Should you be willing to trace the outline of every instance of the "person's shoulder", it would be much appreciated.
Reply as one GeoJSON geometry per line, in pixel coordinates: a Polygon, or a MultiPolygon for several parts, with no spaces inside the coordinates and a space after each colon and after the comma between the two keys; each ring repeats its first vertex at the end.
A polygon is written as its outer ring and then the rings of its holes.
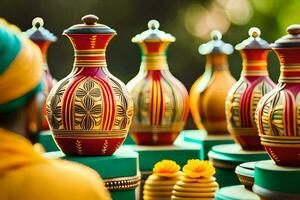
{"type": "Polygon", "coordinates": [[[58,194],[62,193],[70,198],[70,194],[74,199],[86,198],[84,199],[94,199],[96,200],[101,199],[105,200],[111,198],[103,182],[98,173],[90,168],[80,164],[68,161],[61,160],[55,159],[51,159],[44,163],[36,166],[29,171],[33,172],[28,174],[32,174],[31,178],[31,182],[35,182],[36,184],[40,184],[41,188],[47,187],[47,193],[58,194]]]}

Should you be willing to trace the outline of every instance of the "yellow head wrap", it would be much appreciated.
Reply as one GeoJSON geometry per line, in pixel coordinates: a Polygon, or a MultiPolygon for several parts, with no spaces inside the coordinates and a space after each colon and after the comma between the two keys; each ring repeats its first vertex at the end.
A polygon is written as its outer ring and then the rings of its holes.
{"type": "Polygon", "coordinates": [[[39,48],[32,42],[28,39],[22,36],[21,33],[17,27],[7,23],[3,18],[0,22],[0,113],[9,112],[22,106],[35,94],[43,89],[42,78],[42,56],[39,48]]]}

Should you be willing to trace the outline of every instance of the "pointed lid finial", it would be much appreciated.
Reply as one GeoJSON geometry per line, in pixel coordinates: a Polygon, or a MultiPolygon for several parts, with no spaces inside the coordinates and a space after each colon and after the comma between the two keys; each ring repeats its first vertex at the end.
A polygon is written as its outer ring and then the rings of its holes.
{"type": "Polygon", "coordinates": [[[249,36],[250,37],[235,46],[235,49],[238,50],[255,49],[271,49],[271,48],[270,44],[266,41],[264,40],[260,37],[261,33],[260,29],[256,27],[251,27],[248,32],[249,36]]]}
{"type": "Polygon", "coordinates": [[[140,43],[147,42],[160,42],[158,41],[165,42],[173,42],[175,41],[175,37],[174,37],[170,34],[166,33],[163,31],[159,30],[160,24],[157,20],[156,20],[153,19],[148,22],[148,30],[136,35],[136,36],[132,38],[132,42],[140,43]]]}
{"type": "Polygon", "coordinates": [[[52,33],[48,30],[44,28],[44,20],[40,17],[35,17],[32,21],[32,28],[28,29],[25,33],[31,40],[42,41],[49,41],[53,42],[57,41],[57,37],[52,33]]]}
{"type": "Polygon", "coordinates": [[[233,48],[232,45],[221,40],[222,39],[222,35],[220,31],[216,30],[213,30],[210,35],[211,39],[210,41],[199,46],[198,50],[200,54],[205,55],[213,53],[222,53],[228,55],[232,53],[233,52],[233,48]]]}

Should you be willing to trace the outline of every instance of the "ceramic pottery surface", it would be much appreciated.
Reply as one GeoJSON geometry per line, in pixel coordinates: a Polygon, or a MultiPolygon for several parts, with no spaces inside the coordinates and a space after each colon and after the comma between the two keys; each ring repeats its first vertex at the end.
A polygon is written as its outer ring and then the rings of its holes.
{"type": "Polygon", "coordinates": [[[270,45],[267,42],[260,38],[260,30],[254,27],[249,30],[250,37],[234,47],[241,53],[243,61],[243,67],[240,79],[238,81],[230,90],[227,96],[226,103],[226,115],[228,126],[228,130],[235,140],[238,143],[246,150],[255,150],[262,149],[255,121],[255,111],[259,100],[274,87],[274,84],[268,75],[267,66],[267,57],[271,49],[270,45]]]}
{"type": "Polygon", "coordinates": [[[133,114],[133,102],[124,84],[108,72],[105,56],[105,52],[107,45],[110,40],[117,32],[105,25],[97,23],[98,17],[91,15],[87,15],[82,18],[83,24],[74,25],[63,32],[70,39],[75,51],[75,58],[73,70],[68,76],[57,83],[52,89],[47,100],[47,118],[55,139],[58,145],[65,154],[70,155],[112,155],[123,142],[127,135],[133,114]]]}
{"type": "Polygon", "coordinates": [[[213,31],[211,34],[212,40],[205,44],[202,44],[199,48],[199,53],[206,56],[206,62],[205,71],[203,75],[195,81],[190,91],[190,110],[193,117],[195,123],[199,129],[206,129],[209,134],[228,134],[225,114],[225,110],[224,103],[225,105],[226,96],[229,90],[234,84],[237,81],[231,76],[228,65],[228,60],[227,56],[233,52],[233,47],[229,44],[225,43],[221,40],[222,36],[219,31],[213,31]]]}
{"type": "Polygon", "coordinates": [[[176,79],[170,72],[168,67],[166,53],[167,48],[170,42],[174,42],[175,38],[171,35],[159,30],[159,23],[155,20],[151,20],[148,24],[149,29],[140,34],[136,35],[132,40],[132,42],[138,43],[142,50],[142,60],[139,73],[127,85],[128,88],[134,100],[135,112],[130,132],[133,138],[137,144],[148,145],[172,144],[179,133],[184,127],[188,113],[188,94],[183,84],[176,79]]]}
{"type": "MultiPolygon", "coordinates": [[[[56,81],[52,76],[50,73],[47,62],[47,52],[49,45],[53,42],[57,41],[57,38],[53,34],[43,27],[44,23],[43,19],[39,17],[37,17],[33,19],[32,24],[32,28],[27,30],[25,33],[32,41],[38,45],[41,50],[43,58],[43,61],[44,77],[45,88],[44,92],[46,98],[56,81]]],[[[45,130],[49,130],[49,127],[46,118],[46,101],[43,110],[44,116],[42,120],[42,129],[45,130]]]]}
{"type": "Polygon", "coordinates": [[[291,165],[300,166],[300,93],[300,34],[300,25],[290,25],[287,30],[289,34],[277,40],[272,46],[281,64],[281,73],[279,78],[279,82],[273,90],[262,98],[258,105],[257,114],[257,122],[262,144],[268,152],[271,158],[279,165],[291,165]]]}

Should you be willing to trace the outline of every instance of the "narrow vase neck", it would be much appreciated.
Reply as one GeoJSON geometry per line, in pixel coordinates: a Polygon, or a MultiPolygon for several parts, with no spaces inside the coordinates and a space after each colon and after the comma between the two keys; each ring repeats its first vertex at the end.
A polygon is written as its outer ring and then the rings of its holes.
{"type": "Polygon", "coordinates": [[[242,71],[242,75],[245,76],[268,76],[267,61],[267,57],[269,53],[269,50],[261,49],[263,50],[251,49],[252,50],[247,49],[249,50],[244,50],[240,51],[241,57],[242,55],[243,62],[242,67],[243,65],[242,71]]]}
{"type": "Polygon", "coordinates": [[[49,70],[47,62],[47,54],[49,46],[51,43],[50,41],[34,40],[33,41],[34,43],[38,45],[41,51],[43,60],[43,66],[44,70],[49,70]]]}
{"type": "Polygon", "coordinates": [[[228,59],[227,55],[223,54],[210,54],[206,56],[206,68],[212,68],[212,70],[217,71],[227,71],[229,69],[228,64],[228,59]]]}
{"type": "Polygon", "coordinates": [[[280,68],[281,74],[280,72],[279,82],[284,83],[300,83],[300,61],[299,57],[300,49],[298,48],[278,48],[274,50],[280,62],[280,68]]]}
{"type": "Polygon", "coordinates": [[[165,54],[157,54],[154,53],[150,54],[146,54],[142,56],[142,59],[140,68],[144,70],[165,70],[169,69],[168,67],[167,58],[165,54]]]}
{"type": "Polygon", "coordinates": [[[105,49],[91,49],[89,50],[75,50],[75,54],[74,67],[107,67],[105,52],[105,49]]]}
{"type": "Polygon", "coordinates": [[[285,64],[281,63],[280,70],[281,74],[280,72],[279,82],[284,83],[300,83],[300,65],[299,63],[295,64],[285,64]]]}

